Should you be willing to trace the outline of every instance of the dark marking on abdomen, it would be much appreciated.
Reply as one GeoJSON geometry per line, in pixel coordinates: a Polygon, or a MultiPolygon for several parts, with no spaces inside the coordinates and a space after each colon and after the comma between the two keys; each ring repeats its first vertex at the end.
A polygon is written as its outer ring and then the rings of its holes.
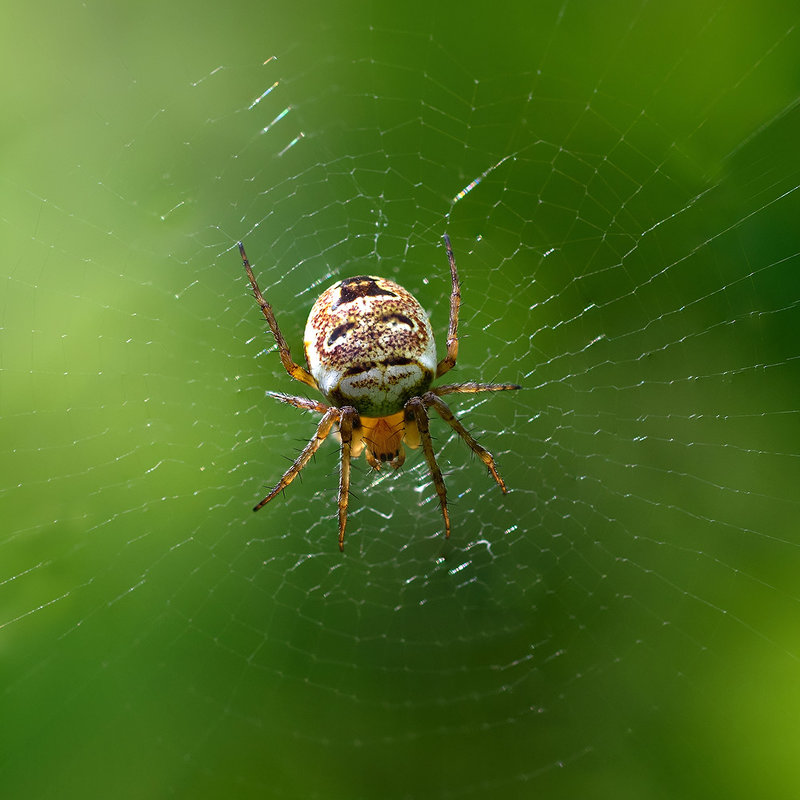
{"type": "Polygon", "coordinates": [[[409,365],[414,363],[414,360],[407,357],[398,356],[394,357],[383,359],[382,364],[386,366],[390,366],[409,365]]]}
{"type": "Polygon", "coordinates": [[[343,303],[350,302],[360,297],[373,296],[388,296],[395,297],[395,293],[387,289],[383,289],[378,286],[374,278],[367,276],[358,276],[343,280],[340,284],[340,295],[333,307],[334,309],[343,303]]]}
{"type": "Polygon", "coordinates": [[[348,322],[340,325],[335,328],[328,337],[327,344],[329,346],[333,344],[338,339],[344,336],[351,329],[356,326],[354,322],[348,322]]]}
{"type": "Polygon", "coordinates": [[[365,373],[376,367],[375,362],[365,362],[365,363],[354,365],[347,368],[343,373],[343,377],[348,377],[365,373]]]}
{"type": "Polygon", "coordinates": [[[389,322],[397,322],[406,325],[410,328],[414,329],[414,323],[408,316],[398,313],[390,313],[382,316],[382,321],[389,322]]]}

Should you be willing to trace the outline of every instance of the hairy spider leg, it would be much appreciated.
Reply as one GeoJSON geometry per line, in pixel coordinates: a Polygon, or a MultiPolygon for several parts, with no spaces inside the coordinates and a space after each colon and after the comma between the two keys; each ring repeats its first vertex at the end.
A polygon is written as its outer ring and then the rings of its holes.
{"type": "Polygon", "coordinates": [[[476,393],[494,391],[517,390],[521,389],[521,386],[514,384],[488,384],[472,382],[463,382],[465,383],[443,385],[438,387],[434,387],[430,391],[434,394],[439,396],[454,393],[476,393]]]}
{"type": "Polygon", "coordinates": [[[338,500],[339,550],[343,551],[350,488],[351,454],[354,428],[361,428],[360,418],[355,408],[348,406],[340,408],[330,407],[311,399],[277,393],[267,392],[273,398],[302,409],[323,413],[315,434],[275,487],[253,510],[257,511],[288,486],[304,467],[331,432],[334,424],[338,423],[341,441],[340,452],[340,476],[338,500]]]}
{"type": "Polygon", "coordinates": [[[344,541],[350,486],[351,458],[351,452],[353,433],[353,428],[360,425],[358,412],[351,406],[345,406],[340,409],[339,431],[341,438],[341,456],[338,504],[339,535],[338,542],[340,551],[344,551],[344,541]]]}
{"type": "Polygon", "coordinates": [[[437,364],[436,377],[443,375],[455,365],[458,352],[458,336],[457,332],[459,311],[461,296],[457,268],[449,236],[445,233],[443,237],[445,243],[451,274],[452,287],[451,291],[449,325],[447,341],[447,351],[445,357],[437,364]]]}
{"type": "Polygon", "coordinates": [[[409,399],[405,407],[412,411],[418,430],[420,439],[436,491],[438,495],[441,509],[444,520],[446,538],[450,537],[450,518],[447,503],[446,488],[443,476],[436,460],[429,428],[428,415],[422,398],[417,396],[409,399]]]}
{"type": "Polygon", "coordinates": [[[290,349],[279,328],[272,308],[262,295],[248,259],[246,255],[243,243],[239,241],[238,245],[242,260],[253,290],[254,295],[273,334],[277,344],[282,364],[291,377],[315,389],[319,388],[316,381],[308,371],[301,366],[295,363],[291,356],[290,349]]]}
{"type": "MultiPolygon", "coordinates": [[[[481,384],[469,381],[469,383],[445,385],[426,392],[423,396],[410,398],[405,405],[416,425],[419,438],[440,503],[445,525],[446,539],[450,534],[450,521],[445,480],[436,460],[429,427],[429,420],[427,409],[432,407],[438,414],[465,442],[486,466],[503,492],[507,494],[507,488],[497,469],[492,454],[478,443],[460,422],[444,401],[440,399],[439,394],[462,393],[476,393],[486,391],[499,391],[519,389],[517,384],[481,384]]],[[[408,442],[413,447],[418,444],[408,442]]]]}
{"type": "Polygon", "coordinates": [[[445,402],[432,392],[428,392],[423,397],[423,403],[428,407],[432,407],[439,415],[466,443],[483,462],[503,492],[507,494],[507,489],[505,484],[496,468],[492,454],[478,443],[458,420],[445,402]]]}
{"type": "Polygon", "coordinates": [[[327,412],[330,407],[322,402],[307,398],[289,395],[282,393],[267,391],[266,394],[276,400],[286,403],[304,410],[314,411],[323,414],[327,412]]]}
{"type": "MultiPolygon", "coordinates": [[[[327,409],[318,426],[314,435],[276,485],[263,500],[254,507],[252,511],[257,511],[287,487],[313,456],[321,444],[329,435],[334,423],[340,419],[340,410],[332,407],[327,409]]],[[[287,401],[301,398],[290,398],[287,401]]]]}

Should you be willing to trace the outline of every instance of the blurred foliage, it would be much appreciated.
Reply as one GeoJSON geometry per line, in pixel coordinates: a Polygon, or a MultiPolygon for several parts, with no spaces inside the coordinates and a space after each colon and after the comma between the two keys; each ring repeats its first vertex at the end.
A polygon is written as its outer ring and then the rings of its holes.
{"type": "Polygon", "coordinates": [[[0,477],[4,524],[0,536],[0,791],[7,797],[447,797],[786,798],[800,789],[794,749],[798,714],[798,349],[800,13],[794,4],[518,4],[494,11],[476,3],[345,4],[39,4],[18,7],[6,22],[0,223],[5,266],[0,301],[0,477]],[[457,379],[519,381],[518,395],[457,404],[461,415],[496,455],[512,492],[502,498],[461,444],[438,432],[454,513],[453,539],[444,544],[435,500],[418,453],[395,479],[358,469],[345,557],[335,545],[336,449],[323,450],[281,503],[252,516],[249,508],[313,429],[312,418],[265,400],[264,390],[298,392],[280,367],[236,257],[241,237],[297,357],[306,314],[321,286],[350,273],[377,272],[399,280],[429,308],[441,343],[447,324],[447,269],[440,236],[452,236],[465,294],[457,379]]]}

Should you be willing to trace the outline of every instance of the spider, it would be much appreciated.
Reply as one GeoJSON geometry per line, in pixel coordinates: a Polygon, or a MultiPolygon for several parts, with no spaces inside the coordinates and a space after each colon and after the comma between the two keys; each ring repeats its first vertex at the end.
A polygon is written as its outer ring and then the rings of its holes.
{"type": "Polygon", "coordinates": [[[356,276],[336,283],[319,296],[310,312],[304,333],[304,349],[308,370],[294,362],[271,307],[263,297],[241,241],[238,246],[253,292],[277,343],[282,364],[291,377],[322,393],[328,404],[311,399],[269,392],[276,400],[323,415],[316,432],[274,488],[252,509],[258,511],[291,483],[336,426],[342,444],[338,500],[338,547],[343,552],[350,483],[351,459],[364,452],[368,464],[377,471],[385,461],[396,470],[405,461],[404,443],[412,448],[422,447],[441,506],[446,538],[451,534],[445,483],[433,450],[427,410],[431,408],[459,435],[486,466],[504,494],[508,490],[495,465],[493,456],[472,437],[440,397],[447,394],[503,391],[521,388],[515,384],[490,384],[471,382],[444,385],[429,389],[432,381],[448,372],[455,365],[458,351],[458,318],[461,295],[456,264],[449,236],[443,236],[452,279],[447,353],[437,364],[435,343],[429,318],[413,295],[392,280],[371,276],[356,276]]]}

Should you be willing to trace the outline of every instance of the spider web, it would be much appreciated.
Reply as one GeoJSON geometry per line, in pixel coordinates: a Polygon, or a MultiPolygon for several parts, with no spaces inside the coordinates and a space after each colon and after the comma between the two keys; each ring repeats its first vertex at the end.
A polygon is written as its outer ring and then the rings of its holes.
{"type": "Polygon", "coordinates": [[[301,9],[154,7],[33,6],[9,26],[7,48],[28,71],[9,86],[1,206],[5,274],[0,309],[0,423],[4,445],[0,547],[0,788],[14,796],[369,797],[787,797],[800,789],[796,760],[799,661],[798,402],[800,16],[792,4],[549,4],[501,13],[436,3],[388,10],[345,4],[301,9]],[[420,450],[396,473],[355,464],[345,555],[336,548],[337,448],[329,442],[284,494],[254,516],[250,511],[312,434],[317,417],[270,401],[266,391],[304,393],[284,372],[235,250],[241,238],[296,358],[308,309],[324,287],[350,274],[380,274],[402,283],[430,311],[441,354],[447,329],[449,275],[441,235],[451,236],[462,279],[459,361],[447,379],[518,382],[520,392],[448,398],[458,417],[494,455],[511,492],[506,496],[441,419],[431,422],[451,501],[453,536],[445,542],[438,503],[420,450]],[[44,56],[30,64],[29,42],[44,56]]]}

